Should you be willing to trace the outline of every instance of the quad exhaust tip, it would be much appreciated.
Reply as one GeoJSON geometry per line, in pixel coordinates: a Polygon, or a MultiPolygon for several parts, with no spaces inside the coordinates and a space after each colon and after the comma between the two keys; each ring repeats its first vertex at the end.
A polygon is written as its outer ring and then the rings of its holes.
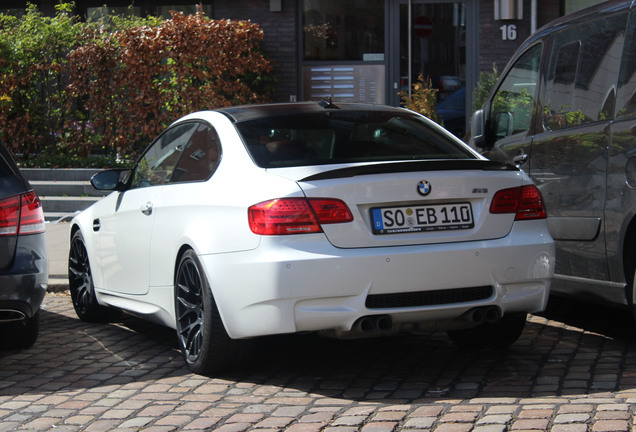
{"type": "Polygon", "coordinates": [[[476,324],[489,323],[495,323],[501,319],[501,312],[499,308],[495,306],[485,306],[471,309],[462,315],[463,319],[476,324]]]}
{"type": "MultiPolygon", "coordinates": [[[[360,318],[356,320],[351,330],[352,332],[369,337],[385,335],[389,334],[396,329],[390,315],[368,315],[360,318]]],[[[483,306],[473,308],[467,311],[458,318],[462,321],[475,325],[486,323],[495,323],[501,319],[502,315],[500,308],[496,306],[483,306]]]]}
{"type": "Polygon", "coordinates": [[[353,325],[353,329],[365,334],[380,333],[386,333],[390,332],[393,328],[393,323],[391,317],[388,315],[373,315],[359,318],[353,325]]]}

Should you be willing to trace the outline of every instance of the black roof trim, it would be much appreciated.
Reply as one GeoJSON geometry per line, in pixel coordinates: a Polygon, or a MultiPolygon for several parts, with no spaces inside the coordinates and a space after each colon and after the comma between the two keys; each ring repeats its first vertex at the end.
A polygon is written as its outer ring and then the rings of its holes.
{"type": "Polygon", "coordinates": [[[294,114],[313,113],[320,113],[333,110],[352,111],[358,110],[373,111],[393,111],[406,112],[401,108],[377,104],[351,103],[345,103],[331,104],[322,102],[305,102],[283,103],[260,104],[236,106],[221,108],[213,110],[221,113],[227,116],[232,122],[239,122],[261,118],[281,116],[294,114]]]}
{"type": "Polygon", "coordinates": [[[557,18],[541,27],[532,35],[522,43],[517,52],[521,52],[524,47],[531,45],[537,41],[542,39],[547,35],[561,30],[565,27],[599,17],[601,15],[614,14],[623,11],[628,12],[632,7],[636,7],[636,0],[610,0],[605,2],[590,6],[567,15],[557,18]]]}
{"type": "Polygon", "coordinates": [[[509,163],[503,163],[489,160],[475,159],[462,159],[460,160],[428,160],[392,162],[377,164],[372,164],[336,169],[315,174],[301,179],[302,182],[330,179],[352,177],[363,175],[394,173],[402,172],[431,171],[470,170],[499,171],[519,171],[519,168],[509,163]]]}

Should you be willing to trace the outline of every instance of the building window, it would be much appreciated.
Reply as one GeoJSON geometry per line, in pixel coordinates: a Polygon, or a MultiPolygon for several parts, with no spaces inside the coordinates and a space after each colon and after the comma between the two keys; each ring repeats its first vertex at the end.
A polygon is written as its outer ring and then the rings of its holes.
{"type": "Polygon", "coordinates": [[[140,16],[141,12],[140,7],[133,7],[129,6],[123,7],[112,7],[103,6],[99,7],[87,7],[87,21],[93,21],[108,20],[108,17],[116,15],[121,16],[140,16]]]}
{"type": "Polygon", "coordinates": [[[385,27],[384,22],[384,0],[303,0],[303,22],[304,60],[339,60],[356,61],[383,60],[385,27]]]}
{"type": "Polygon", "coordinates": [[[170,5],[158,6],[156,9],[156,14],[166,19],[170,19],[172,16],[170,12],[172,11],[177,12],[181,12],[186,15],[195,14],[198,12],[203,12],[206,16],[210,17],[212,14],[212,5],[207,5],[198,4],[196,5],[170,5]]]}
{"type": "Polygon", "coordinates": [[[26,14],[26,10],[23,8],[0,8],[0,14],[9,15],[11,15],[19,18],[26,14]]]}

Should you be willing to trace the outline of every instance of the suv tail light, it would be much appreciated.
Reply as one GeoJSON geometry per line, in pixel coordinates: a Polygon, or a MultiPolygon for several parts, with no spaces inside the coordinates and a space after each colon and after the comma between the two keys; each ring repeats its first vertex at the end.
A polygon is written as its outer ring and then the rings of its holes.
{"type": "Polygon", "coordinates": [[[263,235],[276,235],[313,233],[322,232],[321,224],[343,223],[353,221],[353,216],[345,203],[338,199],[318,198],[283,198],[266,201],[249,207],[248,216],[250,229],[256,234],[263,235]]]}
{"type": "Polygon", "coordinates": [[[45,231],[45,224],[43,211],[40,199],[34,191],[25,193],[0,200],[0,236],[17,235],[40,233],[45,231]]]}
{"type": "Polygon", "coordinates": [[[538,188],[534,185],[526,185],[516,188],[511,188],[498,191],[494,197],[490,207],[490,212],[495,214],[510,213],[515,213],[515,220],[521,220],[544,219],[547,217],[545,207],[542,196],[538,188]]]}

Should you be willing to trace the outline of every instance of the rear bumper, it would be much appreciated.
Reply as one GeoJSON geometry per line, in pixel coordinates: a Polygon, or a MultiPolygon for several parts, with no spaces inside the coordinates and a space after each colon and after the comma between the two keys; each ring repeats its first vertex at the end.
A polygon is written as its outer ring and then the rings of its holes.
{"type": "Polygon", "coordinates": [[[236,338],[305,331],[332,330],[338,332],[349,332],[360,318],[377,315],[389,316],[393,323],[440,324],[443,328],[449,321],[460,320],[463,314],[477,307],[495,306],[501,314],[538,312],[545,309],[549,294],[550,280],[554,271],[554,246],[544,220],[516,223],[509,236],[495,240],[434,245],[354,249],[339,249],[330,245],[321,234],[303,236],[263,237],[261,244],[256,250],[230,254],[201,256],[223,321],[230,336],[236,338]],[[432,303],[369,304],[366,299],[371,295],[378,296],[398,294],[419,298],[433,291],[447,293],[454,288],[492,287],[491,294],[476,299],[463,297],[451,302],[432,303]]]}
{"type": "Polygon", "coordinates": [[[47,290],[49,269],[45,243],[45,235],[44,233],[18,237],[15,257],[10,268],[0,271],[0,322],[11,321],[32,317],[39,310],[47,290]]]}

